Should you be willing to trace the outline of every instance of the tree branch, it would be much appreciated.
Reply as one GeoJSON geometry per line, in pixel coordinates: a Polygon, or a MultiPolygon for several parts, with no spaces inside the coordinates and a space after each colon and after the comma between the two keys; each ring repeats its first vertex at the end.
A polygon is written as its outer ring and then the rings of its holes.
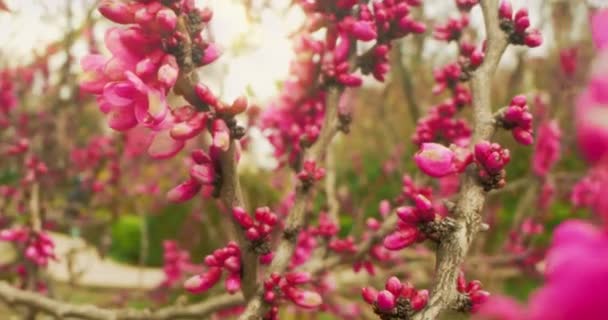
{"type": "MultiPolygon", "coordinates": [[[[285,222],[283,237],[278,245],[272,262],[265,274],[267,276],[274,272],[282,273],[288,266],[296,246],[297,237],[305,222],[306,214],[306,206],[310,197],[310,188],[303,188],[300,184],[296,189],[295,202],[285,222]]],[[[304,151],[303,160],[312,160],[320,164],[325,157],[327,150],[332,140],[339,130],[339,122],[337,114],[337,108],[342,89],[334,88],[330,88],[327,95],[325,118],[323,126],[317,141],[311,148],[304,151]]],[[[243,320],[248,319],[261,319],[267,308],[263,301],[263,292],[262,288],[258,288],[257,294],[249,301],[245,310],[239,319],[243,320]]]]}
{"type": "Polygon", "coordinates": [[[50,315],[60,319],[72,318],[94,320],[157,320],[180,319],[198,319],[208,317],[210,314],[223,309],[236,306],[243,302],[243,296],[238,294],[232,295],[224,294],[210,298],[203,302],[186,306],[178,306],[176,305],[156,310],[146,310],[124,309],[119,310],[105,309],[92,305],[78,305],[58,301],[48,298],[36,293],[22,290],[11,286],[5,282],[0,282],[0,299],[10,305],[21,305],[50,315]]]}
{"type": "MultiPolygon", "coordinates": [[[[437,261],[432,288],[432,295],[426,308],[414,316],[414,320],[435,320],[440,312],[450,306],[457,299],[456,282],[460,267],[475,236],[479,229],[481,222],[481,214],[487,194],[477,180],[477,174],[473,167],[469,167],[463,179],[459,196],[454,212],[457,225],[456,230],[447,237],[439,244],[437,251],[437,261]]],[[[505,34],[500,30],[498,18],[498,0],[482,0],[480,4],[483,12],[487,38],[487,50],[483,64],[474,72],[471,80],[474,130],[471,147],[482,140],[490,140],[495,130],[494,122],[492,118],[491,95],[491,80],[502,55],[508,44],[505,34]]]]}

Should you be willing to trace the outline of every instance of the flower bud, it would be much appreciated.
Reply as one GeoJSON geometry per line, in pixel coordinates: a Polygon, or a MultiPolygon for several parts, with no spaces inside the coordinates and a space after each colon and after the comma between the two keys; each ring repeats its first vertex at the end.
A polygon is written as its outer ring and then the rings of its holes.
{"type": "Polygon", "coordinates": [[[423,143],[420,150],[416,154],[414,157],[416,163],[420,170],[429,176],[437,178],[449,175],[456,171],[454,163],[455,154],[452,150],[440,144],[434,143],[423,143]]]}
{"type": "Polygon", "coordinates": [[[386,312],[390,311],[395,307],[396,301],[395,297],[392,293],[387,290],[383,290],[378,293],[376,302],[379,309],[386,312]]]}

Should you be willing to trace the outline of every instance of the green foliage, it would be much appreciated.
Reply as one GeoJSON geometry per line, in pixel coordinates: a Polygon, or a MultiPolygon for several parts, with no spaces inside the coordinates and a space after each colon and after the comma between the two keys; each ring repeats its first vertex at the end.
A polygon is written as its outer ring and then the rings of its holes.
{"type": "Polygon", "coordinates": [[[111,228],[112,242],[110,249],[110,255],[115,259],[122,262],[133,263],[138,261],[140,249],[141,225],[139,217],[132,215],[123,215],[118,220],[111,228]]]}

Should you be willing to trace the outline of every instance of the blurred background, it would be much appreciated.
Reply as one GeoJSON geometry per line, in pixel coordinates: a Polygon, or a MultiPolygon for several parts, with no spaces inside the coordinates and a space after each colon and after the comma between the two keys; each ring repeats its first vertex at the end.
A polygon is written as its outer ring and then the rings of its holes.
{"type": "MultiPolygon", "coordinates": [[[[177,205],[166,202],[164,193],[184,179],[183,156],[162,163],[139,155],[119,155],[126,144],[137,144],[137,137],[125,137],[108,129],[94,99],[79,92],[78,83],[83,76],[79,60],[90,51],[108,52],[103,43],[104,33],[112,24],[96,11],[97,0],[3,0],[8,10],[0,11],[0,74],[13,84],[19,114],[27,115],[19,125],[31,132],[31,144],[48,167],[51,175],[40,183],[40,205],[46,226],[55,238],[57,259],[37,277],[47,293],[63,300],[116,307],[141,307],[169,303],[177,299],[202,300],[215,292],[198,296],[184,295],[178,284],[170,290],[162,286],[166,279],[163,242],[170,240],[190,255],[194,274],[205,255],[234,237],[213,201],[193,201],[177,205]],[[112,181],[99,190],[88,181],[112,181]]],[[[555,192],[548,208],[537,205],[547,184],[530,170],[532,148],[520,147],[503,133],[496,138],[512,151],[507,187],[492,194],[484,217],[493,231],[482,235],[473,248],[467,271],[488,289],[524,300],[541,283],[542,258],[553,228],[566,218],[579,217],[593,219],[585,209],[575,208],[570,199],[570,186],[584,175],[588,165],[579,154],[574,133],[574,107],[577,96],[585,86],[595,53],[589,31],[589,18],[595,3],[579,0],[513,0],[515,9],[525,4],[529,8],[532,24],[543,32],[544,45],[533,49],[510,46],[494,78],[493,109],[505,106],[515,94],[526,94],[536,119],[556,119],[563,133],[561,158],[549,176],[555,192]]],[[[321,193],[315,200],[315,211],[326,210],[330,195],[338,205],[341,237],[361,234],[367,217],[377,217],[381,201],[400,195],[404,173],[422,182],[411,156],[418,149],[411,139],[417,120],[446,97],[433,95],[433,70],[456,59],[457,46],[422,36],[413,36],[397,42],[391,54],[391,75],[383,85],[368,79],[353,97],[354,119],[350,134],[339,137],[329,152],[335,175],[330,181],[333,194],[321,193]]],[[[206,32],[220,45],[223,55],[217,62],[199,71],[202,80],[228,102],[245,92],[259,114],[277,99],[295,56],[293,49],[294,36],[304,22],[304,14],[288,0],[212,0],[199,2],[214,9],[214,18],[206,32]]],[[[264,129],[256,124],[256,114],[252,111],[239,120],[249,125],[246,148],[239,169],[249,207],[268,206],[279,208],[291,189],[291,169],[278,163],[264,129]]],[[[417,286],[424,287],[432,277],[432,254],[421,247],[399,273],[408,275],[417,286]]],[[[425,0],[423,9],[413,13],[430,26],[443,22],[456,10],[453,1],[425,0]]],[[[30,204],[4,197],[0,199],[0,230],[25,219],[18,213],[30,204]]],[[[0,155],[0,187],[18,184],[23,174],[18,160],[0,155]]],[[[13,273],[12,264],[17,258],[10,245],[0,242],[0,277],[9,279],[13,273]]],[[[315,315],[293,311],[287,319],[338,319],[342,317],[328,312],[315,315]]],[[[471,13],[471,33],[482,33],[481,11],[475,7],[471,13]]],[[[351,286],[345,286],[343,296],[359,300],[357,278],[351,286]]],[[[0,147],[12,145],[15,134],[0,130],[0,147]]],[[[348,266],[344,266],[343,274],[353,273],[348,266]]],[[[183,102],[172,97],[171,105],[183,102]]],[[[0,306],[0,315],[9,313],[0,306]]]]}

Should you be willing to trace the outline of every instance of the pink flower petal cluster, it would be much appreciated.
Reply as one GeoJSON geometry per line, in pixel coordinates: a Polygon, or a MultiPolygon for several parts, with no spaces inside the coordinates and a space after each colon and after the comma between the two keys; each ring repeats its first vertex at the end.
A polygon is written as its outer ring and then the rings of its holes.
{"type": "Polygon", "coordinates": [[[449,18],[445,24],[436,26],[433,33],[433,37],[438,40],[450,42],[451,41],[458,41],[462,35],[463,29],[469,25],[469,19],[468,15],[464,14],[457,18],[449,18]]]}
{"type": "Polygon", "coordinates": [[[29,260],[38,266],[45,267],[48,265],[49,260],[55,260],[56,258],[54,253],[55,245],[51,237],[47,234],[43,232],[35,232],[26,228],[19,227],[11,229],[7,229],[0,231],[0,241],[8,241],[23,246],[24,250],[24,256],[29,260]]]}
{"type": "Polygon", "coordinates": [[[502,0],[499,7],[500,27],[507,34],[511,43],[519,45],[525,45],[531,48],[537,47],[541,45],[543,40],[539,30],[530,28],[530,21],[528,11],[526,8],[522,8],[516,11],[513,16],[513,9],[510,0],[502,0]]]}
{"type": "Polygon", "coordinates": [[[457,291],[466,296],[470,299],[470,310],[466,310],[474,313],[478,311],[481,305],[486,302],[490,294],[489,292],[482,290],[482,286],[480,281],[476,280],[467,283],[463,273],[461,271],[457,279],[457,291]]]}
{"type": "Polygon", "coordinates": [[[518,95],[513,98],[500,119],[500,121],[504,128],[511,130],[514,139],[519,143],[523,145],[530,145],[534,142],[532,124],[533,117],[529,110],[526,97],[523,95],[518,95]]]}
{"type": "Polygon", "coordinates": [[[396,213],[400,219],[396,230],[386,236],[383,241],[383,244],[386,249],[393,250],[400,250],[413,244],[413,243],[420,242],[427,238],[419,228],[419,224],[434,221],[436,216],[432,202],[421,193],[414,198],[415,206],[411,207],[407,206],[400,207],[396,209],[396,213]]]}
{"type": "Polygon", "coordinates": [[[499,144],[486,141],[481,141],[474,146],[474,159],[478,166],[479,170],[479,177],[486,190],[490,190],[494,188],[500,188],[504,186],[506,182],[505,177],[506,177],[505,166],[510,162],[510,153],[508,149],[502,148],[499,144]]]}
{"type": "Polygon", "coordinates": [[[415,154],[414,159],[419,169],[426,174],[432,177],[438,178],[446,176],[457,172],[456,162],[455,158],[456,158],[454,151],[440,144],[434,143],[423,143],[420,150],[415,154]]]}
{"type": "Polygon", "coordinates": [[[269,278],[264,281],[263,285],[264,293],[263,297],[265,302],[272,306],[265,319],[278,319],[278,309],[277,304],[282,298],[290,301],[301,308],[310,309],[318,308],[323,302],[321,295],[317,292],[303,289],[299,287],[305,285],[311,282],[312,278],[310,274],[305,272],[292,272],[282,276],[277,273],[272,273],[269,278]]]}
{"type": "MultiPolygon", "coordinates": [[[[193,1],[175,1],[165,5],[163,1],[133,1],[105,0],[100,4],[99,11],[107,18],[114,22],[127,26],[108,29],[104,42],[112,55],[109,59],[97,54],[89,55],[80,60],[86,76],[81,82],[81,90],[96,95],[100,110],[107,115],[109,127],[119,131],[126,131],[138,127],[150,128],[149,134],[152,138],[148,141],[148,152],[152,157],[161,159],[173,156],[183,148],[186,140],[191,139],[205,129],[206,114],[186,113],[180,110],[172,110],[167,102],[167,94],[175,85],[180,71],[177,58],[180,44],[185,35],[177,31],[177,13],[187,15],[193,31],[211,20],[212,13],[209,9],[201,10],[195,8],[193,1]]],[[[219,57],[219,51],[215,45],[204,40],[199,32],[192,31],[193,59],[197,67],[211,63],[219,57]]]]}
{"type": "Polygon", "coordinates": [[[478,315],[481,319],[514,320],[539,320],[550,319],[563,320],[575,318],[580,319],[599,320],[605,318],[605,306],[608,293],[608,235],[605,229],[599,229],[585,222],[576,220],[563,222],[554,232],[552,243],[546,258],[546,281],[544,285],[532,294],[527,307],[522,306],[510,299],[502,297],[492,297],[480,308],[478,315]]]}
{"type": "Polygon", "coordinates": [[[479,0],[455,0],[457,6],[460,11],[468,12],[469,11],[476,5],[479,3],[479,0]]]}
{"type": "Polygon", "coordinates": [[[386,281],[384,290],[378,291],[374,288],[366,287],[362,288],[362,296],[365,301],[374,307],[374,312],[379,315],[382,319],[409,319],[412,314],[407,314],[408,310],[419,311],[423,309],[428,304],[429,294],[427,290],[417,290],[408,282],[401,282],[397,277],[393,276],[386,281]],[[401,314],[405,312],[406,314],[401,314]]]}
{"type": "Polygon", "coordinates": [[[184,285],[185,289],[192,293],[201,293],[207,291],[219,281],[224,270],[228,274],[224,284],[226,291],[233,294],[240,290],[241,286],[241,270],[242,266],[241,257],[241,249],[236,243],[231,241],[225,248],[217,249],[211,254],[206,256],[204,260],[205,265],[210,268],[206,272],[192,277],[185,281],[184,285]]]}
{"type": "Polygon", "coordinates": [[[555,120],[541,124],[538,130],[538,141],[535,147],[532,162],[532,169],[535,174],[540,177],[545,177],[554,165],[556,164],[560,157],[561,151],[561,131],[559,125],[559,123],[555,120]]]}
{"type": "Polygon", "coordinates": [[[165,278],[161,286],[170,288],[173,287],[182,280],[186,271],[192,269],[192,266],[189,252],[178,247],[177,241],[167,240],[163,242],[163,270],[165,278]]]}
{"type": "Polygon", "coordinates": [[[220,150],[216,147],[212,146],[208,155],[203,149],[197,149],[192,152],[190,157],[192,161],[190,168],[190,175],[189,179],[183,182],[169,191],[167,195],[168,200],[172,202],[183,202],[191,199],[201,190],[204,197],[215,196],[218,190],[219,175],[221,174],[221,168],[219,160],[219,154],[220,150]]]}
{"type": "Polygon", "coordinates": [[[412,138],[413,142],[419,146],[427,142],[432,142],[449,144],[453,143],[459,145],[470,139],[472,131],[465,119],[457,119],[455,116],[458,110],[457,104],[450,100],[429,109],[428,114],[418,120],[415,133],[412,138]]]}

